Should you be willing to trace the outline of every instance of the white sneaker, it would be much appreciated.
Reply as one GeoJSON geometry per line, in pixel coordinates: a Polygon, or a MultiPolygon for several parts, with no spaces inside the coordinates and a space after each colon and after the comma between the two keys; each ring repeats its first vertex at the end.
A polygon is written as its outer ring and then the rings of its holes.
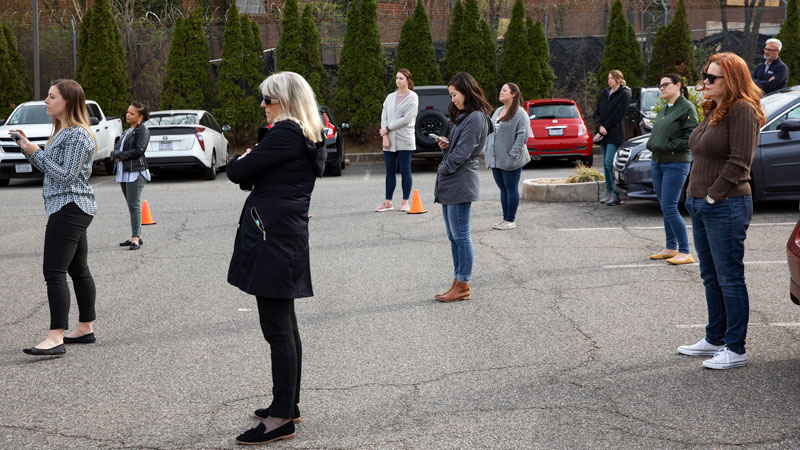
{"type": "Polygon", "coordinates": [[[516,228],[516,226],[515,222],[511,222],[503,221],[492,227],[495,229],[500,230],[507,230],[516,228]]]}
{"type": "Polygon", "coordinates": [[[747,363],[747,355],[744,353],[741,354],[733,352],[726,347],[724,347],[716,353],[711,359],[704,360],[702,364],[705,367],[711,369],[717,369],[722,370],[737,367],[745,366],[747,363]]]}
{"type": "Polygon", "coordinates": [[[721,345],[713,345],[709,343],[703,338],[694,345],[684,346],[679,346],[677,349],[678,353],[691,356],[712,356],[725,347],[721,345]]]}

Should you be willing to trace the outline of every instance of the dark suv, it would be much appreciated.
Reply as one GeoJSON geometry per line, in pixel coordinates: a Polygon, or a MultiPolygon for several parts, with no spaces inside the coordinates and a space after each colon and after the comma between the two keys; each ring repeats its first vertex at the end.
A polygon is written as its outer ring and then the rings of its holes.
{"type": "Polygon", "coordinates": [[[432,158],[441,157],[442,153],[434,139],[427,137],[430,133],[441,136],[449,135],[450,123],[448,116],[448,107],[451,101],[447,86],[443,85],[414,87],[414,91],[418,97],[418,113],[415,125],[415,135],[416,147],[413,156],[418,157],[432,158]]]}

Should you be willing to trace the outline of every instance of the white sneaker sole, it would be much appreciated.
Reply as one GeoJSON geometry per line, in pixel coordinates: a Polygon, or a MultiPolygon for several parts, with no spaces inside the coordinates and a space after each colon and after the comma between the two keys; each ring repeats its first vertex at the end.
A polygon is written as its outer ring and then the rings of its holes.
{"type": "Polygon", "coordinates": [[[746,366],[747,360],[728,363],[715,363],[710,360],[706,360],[701,364],[706,368],[718,370],[723,370],[738,367],[746,366]]]}
{"type": "Polygon", "coordinates": [[[718,350],[722,349],[722,347],[712,350],[694,350],[684,346],[680,346],[677,348],[677,352],[684,355],[693,356],[714,356],[718,350]]]}
{"type": "Polygon", "coordinates": [[[377,212],[382,212],[389,211],[395,209],[392,207],[388,207],[390,208],[378,208],[374,210],[377,212]]]}

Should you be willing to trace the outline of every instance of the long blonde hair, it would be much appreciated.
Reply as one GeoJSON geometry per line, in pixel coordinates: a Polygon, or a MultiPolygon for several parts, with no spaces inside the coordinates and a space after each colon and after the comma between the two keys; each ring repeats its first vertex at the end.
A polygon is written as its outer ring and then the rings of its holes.
{"type": "Polygon", "coordinates": [[[86,130],[95,142],[95,153],[97,150],[97,143],[95,135],[91,130],[88,112],[86,104],[84,91],[81,85],[75,81],[70,79],[59,79],[51,82],[51,87],[55,86],[61,96],[65,101],[65,108],[62,117],[53,117],[53,132],[47,142],[47,145],[52,141],[53,137],[61,131],[63,126],[69,127],[76,126],[80,127],[86,130]]]}
{"type": "Polygon", "coordinates": [[[263,96],[279,100],[281,107],[281,113],[275,118],[275,122],[286,120],[291,120],[299,124],[305,137],[312,142],[319,142],[323,141],[322,130],[322,125],[314,92],[306,80],[297,73],[285,71],[272,74],[259,85],[263,96]]]}

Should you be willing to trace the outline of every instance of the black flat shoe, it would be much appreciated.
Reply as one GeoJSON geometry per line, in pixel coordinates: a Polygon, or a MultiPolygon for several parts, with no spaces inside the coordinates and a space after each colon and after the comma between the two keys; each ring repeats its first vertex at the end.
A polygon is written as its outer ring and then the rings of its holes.
{"type": "Polygon", "coordinates": [[[140,240],[138,244],[134,242],[131,242],[129,248],[131,250],[137,250],[140,248],[143,243],[141,240],[140,240]]]}
{"type": "MultiPolygon", "coordinates": [[[[254,413],[255,417],[260,418],[258,419],[264,420],[270,416],[270,408],[268,407],[263,409],[257,409],[254,413]]],[[[298,424],[302,422],[301,416],[298,405],[295,405],[294,410],[292,417],[292,423],[298,424]]]]}
{"type": "Polygon", "coordinates": [[[290,421],[285,424],[269,432],[265,432],[266,428],[263,422],[256,427],[248,430],[236,438],[236,443],[247,445],[255,445],[266,444],[280,440],[288,440],[296,437],[295,427],[294,422],[290,421]]]}
{"type": "Polygon", "coordinates": [[[30,348],[24,348],[23,352],[30,355],[39,356],[57,356],[62,355],[66,353],[66,348],[64,344],[59,345],[48,349],[30,348]]]}
{"type": "MultiPolygon", "coordinates": [[[[132,242],[130,240],[126,240],[126,241],[120,243],[119,245],[122,247],[128,247],[130,246],[132,242]]],[[[140,246],[142,242],[143,242],[141,238],[139,240],[140,246]]]]}
{"type": "Polygon", "coordinates": [[[88,344],[95,343],[96,339],[94,333],[91,333],[78,337],[73,338],[69,337],[64,337],[64,344],[88,344]]]}

